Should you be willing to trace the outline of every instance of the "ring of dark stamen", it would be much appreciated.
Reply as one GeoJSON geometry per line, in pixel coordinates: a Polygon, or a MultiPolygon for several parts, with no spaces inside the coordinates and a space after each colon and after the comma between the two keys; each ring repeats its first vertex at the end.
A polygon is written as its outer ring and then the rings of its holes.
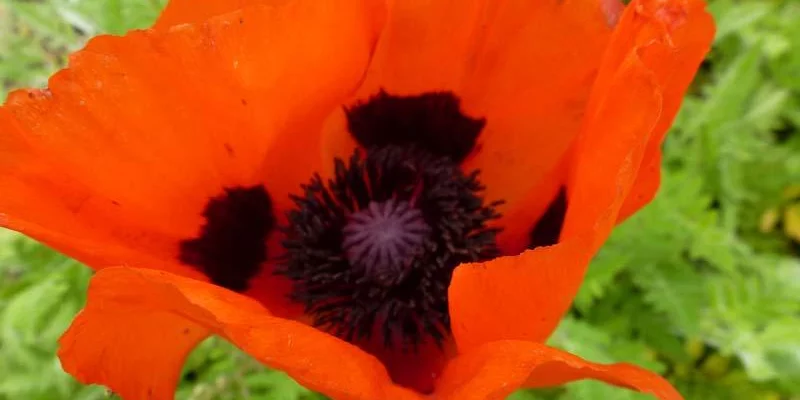
{"type": "Polygon", "coordinates": [[[244,291],[248,286],[249,280],[257,274],[261,265],[267,258],[266,241],[269,234],[275,226],[275,219],[271,199],[264,186],[234,187],[224,189],[224,193],[209,200],[203,212],[206,222],[202,227],[198,237],[181,242],[179,250],[180,262],[197,267],[215,284],[236,291],[244,291]]]}
{"type": "Polygon", "coordinates": [[[436,156],[447,156],[457,162],[463,161],[474,149],[479,135],[486,123],[486,119],[469,117],[462,112],[459,99],[451,92],[429,92],[412,96],[395,96],[382,90],[367,101],[346,109],[348,128],[355,139],[365,148],[378,148],[390,145],[414,145],[436,156]]]}
{"type": "Polygon", "coordinates": [[[289,225],[284,246],[287,251],[285,261],[277,272],[293,280],[292,299],[303,303],[316,325],[351,342],[381,335],[386,346],[401,345],[403,349],[413,348],[426,337],[440,343],[449,333],[449,322],[447,291],[454,268],[462,263],[491,259],[500,254],[494,241],[498,230],[486,225],[500,216],[494,211],[499,202],[485,204],[479,195],[483,189],[476,172],[466,175],[447,157],[436,157],[419,148],[390,146],[368,151],[365,157],[357,151],[348,162],[335,159],[335,176],[326,183],[317,175],[303,188],[304,195],[293,197],[296,208],[288,214],[289,225]],[[352,265],[344,245],[353,216],[369,208],[371,204],[386,204],[391,201],[404,202],[419,211],[430,232],[426,239],[406,249],[415,253],[402,261],[402,269],[384,265],[362,266],[352,265]],[[384,271],[378,280],[370,271],[384,271]]]}

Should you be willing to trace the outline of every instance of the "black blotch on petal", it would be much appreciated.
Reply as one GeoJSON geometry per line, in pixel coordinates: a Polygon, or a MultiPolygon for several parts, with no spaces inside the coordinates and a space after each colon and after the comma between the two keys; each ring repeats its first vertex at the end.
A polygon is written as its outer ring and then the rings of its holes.
{"type": "Polygon", "coordinates": [[[355,139],[365,148],[382,147],[389,145],[414,145],[437,156],[446,156],[457,162],[463,161],[471,152],[475,146],[478,137],[486,122],[483,118],[476,119],[465,115],[461,112],[459,99],[452,92],[432,92],[411,96],[393,96],[382,90],[367,101],[346,109],[348,128],[355,139]]]}
{"type": "Polygon", "coordinates": [[[532,249],[537,247],[553,245],[558,243],[562,228],[568,205],[566,188],[562,187],[555,198],[548,207],[548,208],[533,228],[530,234],[530,240],[528,248],[532,249]]]}
{"type": "Polygon", "coordinates": [[[267,258],[266,239],[276,223],[272,208],[272,201],[264,187],[259,185],[251,187],[238,187],[226,188],[223,194],[210,199],[203,213],[207,223],[202,227],[198,237],[184,241],[180,245],[180,261],[198,268],[215,284],[232,290],[241,291],[247,289],[249,280],[257,273],[261,265],[267,258]]]}

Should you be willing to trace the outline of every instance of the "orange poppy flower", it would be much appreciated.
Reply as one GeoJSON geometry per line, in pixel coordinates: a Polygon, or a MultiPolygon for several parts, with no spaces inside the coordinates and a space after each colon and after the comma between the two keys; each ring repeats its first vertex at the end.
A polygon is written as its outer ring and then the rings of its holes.
{"type": "Polygon", "coordinates": [[[62,338],[60,355],[64,368],[82,382],[104,384],[127,399],[172,398],[184,358],[197,343],[212,334],[221,335],[268,366],[284,370],[302,384],[338,399],[500,399],[520,387],[545,387],[589,377],[674,400],[681,397],[663,378],[628,364],[597,365],[543,344],[571,303],[590,260],[615,225],[651,199],[659,183],[659,145],[713,36],[713,24],[701,0],[635,0],[625,7],[613,0],[388,0],[343,0],[333,3],[316,0],[173,0],[153,28],[119,37],[99,36],[71,58],[69,67],[50,78],[49,89],[16,91],[0,110],[0,223],[37,239],[96,268],[87,305],[62,338]]]}

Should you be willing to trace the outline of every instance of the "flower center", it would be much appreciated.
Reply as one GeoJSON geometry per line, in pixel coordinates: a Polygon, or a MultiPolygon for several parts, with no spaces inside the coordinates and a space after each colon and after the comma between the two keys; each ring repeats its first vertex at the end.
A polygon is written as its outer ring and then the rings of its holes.
{"type": "Polygon", "coordinates": [[[294,197],[295,209],[288,213],[287,237],[284,243],[287,254],[278,272],[293,281],[292,299],[303,304],[316,325],[351,342],[367,340],[378,334],[386,347],[398,345],[404,349],[413,348],[429,338],[439,343],[450,333],[447,292],[453,270],[461,263],[488,260],[498,255],[495,239],[498,229],[486,225],[499,216],[494,209],[500,202],[485,204],[480,195],[483,189],[476,172],[465,174],[449,156],[437,156],[410,145],[389,145],[381,148],[371,148],[363,155],[358,151],[346,162],[340,159],[335,160],[335,175],[326,182],[317,175],[304,187],[304,195],[294,197]]]}
{"type": "Polygon", "coordinates": [[[422,252],[422,246],[431,231],[424,219],[421,211],[411,206],[408,201],[398,201],[393,198],[383,202],[370,202],[368,207],[351,215],[343,230],[344,234],[342,246],[351,266],[362,269],[364,274],[375,281],[390,284],[402,278],[417,256],[422,252]]]}

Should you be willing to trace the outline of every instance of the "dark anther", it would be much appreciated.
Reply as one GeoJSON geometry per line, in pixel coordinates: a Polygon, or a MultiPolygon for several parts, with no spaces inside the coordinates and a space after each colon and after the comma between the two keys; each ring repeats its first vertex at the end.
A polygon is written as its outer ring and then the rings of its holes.
{"type": "Polygon", "coordinates": [[[437,156],[447,156],[456,162],[461,162],[472,152],[480,133],[485,125],[485,119],[477,119],[464,115],[460,108],[460,101],[452,92],[431,92],[413,96],[394,96],[381,91],[366,102],[358,104],[346,110],[349,130],[355,139],[365,148],[380,147],[391,145],[414,145],[437,156]]]}
{"type": "Polygon", "coordinates": [[[541,217],[532,230],[530,234],[530,242],[528,248],[532,249],[537,247],[553,245],[558,243],[567,209],[567,196],[566,189],[562,187],[555,198],[541,217]]]}
{"type": "Polygon", "coordinates": [[[276,224],[271,200],[263,185],[245,188],[241,187],[226,188],[223,194],[209,200],[203,213],[206,221],[197,238],[183,241],[180,246],[180,259],[183,263],[195,266],[208,276],[214,283],[232,290],[242,291],[247,288],[249,280],[258,272],[261,265],[267,259],[266,242],[267,237],[276,224]]]}
{"type": "Polygon", "coordinates": [[[285,262],[278,272],[294,281],[292,299],[303,303],[317,326],[350,341],[358,341],[380,334],[385,346],[400,345],[404,349],[413,348],[425,338],[431,338],[440,343],[449,333],[447,290],[454,268],[462,263],[486,260],[498,256],[495,239],[498,229],[486,226],[499,215],[494,211],[499,202],[484,204],[477,172],[465,175],[449,157],[438,157],[416,147],[391,147],[369,150],[365,156],[358,152],[347,161],[335,160],[335,176],[326,183],[317,175],[304,188],[304,194],[293,198],[297,208],[288,213],[289,226],[284,246],[287,251],[285,262]]]}

